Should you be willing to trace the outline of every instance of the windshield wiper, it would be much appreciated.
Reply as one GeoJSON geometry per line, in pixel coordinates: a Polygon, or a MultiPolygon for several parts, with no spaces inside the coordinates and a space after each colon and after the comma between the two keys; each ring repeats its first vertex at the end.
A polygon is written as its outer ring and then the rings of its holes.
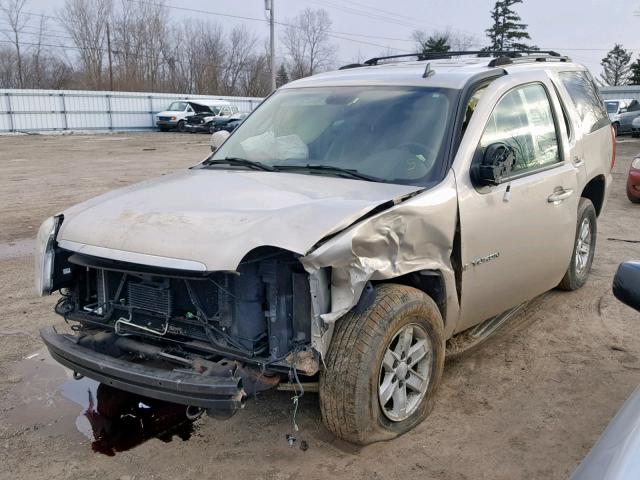
{"type": "Polygon", "coordinates": [[[324,171],[356,179],[378,182],[384,181],[383,179],[362,173],[355,169],[350,169],[328,165],[312,165],[309,164],[305,165],[274,165],[274,169],[279,171],[296,170],[302,170],[311,172],[316,171],[324,171]]]}
{"type": "Polygon", "coordinates": [[[273,167],[257,161],[254,161],[238,157],[226,157],[222,159],[208,159],[203,162],[203,165],[207,166],[212,165],[221,165],[242,166],[258,170],[269,171],[273,171],[277,170],[273,167]]]}

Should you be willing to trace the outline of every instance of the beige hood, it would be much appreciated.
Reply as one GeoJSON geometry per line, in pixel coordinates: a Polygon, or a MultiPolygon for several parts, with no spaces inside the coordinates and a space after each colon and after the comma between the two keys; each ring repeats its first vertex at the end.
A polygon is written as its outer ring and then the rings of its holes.
{"type": "Polygon", "coordinates": [[[187,170],[108,193],[67,209],[57,239],[63,247],[107,258],[132,259],[139,263],[167,266],[163,259],[181,260],[183,267],[198,270],[235,270],[242,257],[258,246],[275,246],[301,254],[307,253],[320,239],[349,225],[378,205],[417,191],[420,187],[378,183],[324,176],[274,172],[211,169],[187,170]]]}

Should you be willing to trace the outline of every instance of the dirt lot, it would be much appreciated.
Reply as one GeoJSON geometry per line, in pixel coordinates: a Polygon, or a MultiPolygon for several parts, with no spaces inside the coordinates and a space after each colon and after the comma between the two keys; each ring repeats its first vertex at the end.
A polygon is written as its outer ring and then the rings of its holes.
{"type": "Polygon", "coordinates": [[[536,300],[501,333],[464,358],[447,364],[437,405],[431,417],[412,432],[392,442],[357,449],[334,439],[322,426],[315,394],[303,397],[296,417],[301,430],[293,433],[291,395],[285,392],[272,392],[249,402],[244,410],[226,422],[206,418],[198,420],[188,442],[175,436],[170,443],[154,439],[111,457],[95,453],[86,435],[86,422],[78,396],[88,399],[86,383],[69,381],[70,373],[45,358],[37,332],[41,326],[63,323],[52,311],[56,298],[39,299],[33,295],[31,241],[41,220],[69,205],[120,186],[191,165],[208,153],[207,135],[133,134],[101,136],[32,136],[0,137],[0,408],[0,478],[98,479],[259,478],[271,479],[316,478],[380,479],[410,477],[453,479],[539,479],[566,478],[640,380],[640,316],[614,300],[609,287],[616,267],[621,261],[640,258],[640,244],[620,240],[639,240],[640,208],[627,202],[623,185],[632,155],[640,151],[640,142],[625,138],[619,142],[614,188],[599,225],[598,248],[590,281],[582,290],[572,293],[552,292],[536,300]],[[292,432],[299,440],[290,448],[284,437],[292,432]],[[306,451],[299,448],[302,439],[309,445],[306,451]]]}

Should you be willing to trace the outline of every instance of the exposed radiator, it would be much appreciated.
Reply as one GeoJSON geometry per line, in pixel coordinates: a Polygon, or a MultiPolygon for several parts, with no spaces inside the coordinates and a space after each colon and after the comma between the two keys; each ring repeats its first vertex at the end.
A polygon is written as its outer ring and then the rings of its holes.
{"type": "Polygon", "coordinates": [[[143,310],[160,314],[169,318],[172,314],[172,310],[173,304],[171,291],[168,285],[163,285],[144,283],[128,282],[128,297],[130,310],[143,310]]]}

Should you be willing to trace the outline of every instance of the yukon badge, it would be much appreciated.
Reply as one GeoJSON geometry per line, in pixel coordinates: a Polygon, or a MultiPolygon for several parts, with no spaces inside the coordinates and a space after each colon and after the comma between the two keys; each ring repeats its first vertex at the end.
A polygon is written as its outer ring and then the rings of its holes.
{"type": "Polygon", "coordinates": [[[467,270],[471,266],[475,267],[481,265],[497,258],[500,256],[500,252],[495,252],[485,256],[476,258],[469,263],[465,264],[463,268],[463,270],[467,270]]]}

